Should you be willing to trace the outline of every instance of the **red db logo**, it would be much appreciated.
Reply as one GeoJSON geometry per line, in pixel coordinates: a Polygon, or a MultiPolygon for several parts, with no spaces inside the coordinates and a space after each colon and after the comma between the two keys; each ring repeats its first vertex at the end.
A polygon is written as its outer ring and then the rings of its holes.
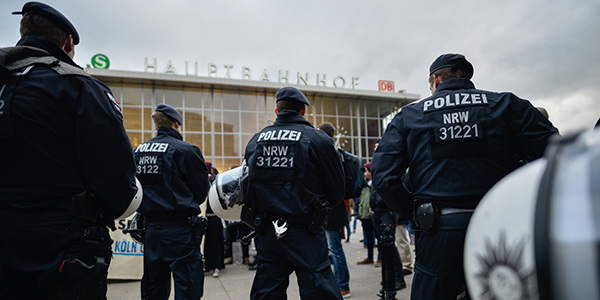
{"type": "Polygon", "coordinates": [[[379,80],[379,91],[389,91],[394,92],[394,83],[393,81],[383,80],[379,80]]]}

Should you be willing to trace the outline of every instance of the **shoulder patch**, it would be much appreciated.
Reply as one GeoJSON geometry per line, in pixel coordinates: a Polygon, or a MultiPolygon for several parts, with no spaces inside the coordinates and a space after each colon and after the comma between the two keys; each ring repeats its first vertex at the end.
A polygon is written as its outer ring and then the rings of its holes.
{"type": "Polygon", "coordinates": [[[116,101],[114,97],[110,92],[107,91],[105,92],[107,96],[112,103],[115,109],[116,110],[121,113],[122,113],[122,109],[116,101]]]}

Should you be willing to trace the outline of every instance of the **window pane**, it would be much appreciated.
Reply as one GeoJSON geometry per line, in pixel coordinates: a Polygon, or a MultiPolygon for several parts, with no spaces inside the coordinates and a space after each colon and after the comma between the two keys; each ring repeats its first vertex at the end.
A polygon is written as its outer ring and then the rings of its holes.
{"type": "Polygon", "coordinates": [[[152,86],[148,85],[144,85],[142,88],[143,98],[143,105],[149,107],[153,106],[152,105],[152,86]]]}
{"type": "Polygon", "coordinates": [[[244,157],[243,156],[245,155],[246,147],[253,135],[254,134],[242,134],[242,152],[240,156],[244,157]]]}
{"type": "Polygon", "coordinates": [[[239,150],[239,140],[238,135],[234,134],[224,134],[223,137],[223,143],[224,141],[223,148],[223,155],[226,156],[236,156],[240,155],[239,150]]]}
{"type": "Polygon", "coordinates": [[[146,142],[153,137],[152,132],[150,131],[144,131],[143,134],[143,142],[146,142]]]}
{"type": "MultiPolygon", "coordinates": [[[[214,98],[214,109],[221,109],[222,107],[222,100],[221,102],[222,96],[222,91],[219,89],[214,89],[213,100],[214,98]]],[[[209,109],[210,107],[210,103],[208,107],[209,109]]]]}
{"type": "Polygon", "coordinates": [[[211,136],[210,134],[206,134],[205,133],[204,138],[203,148],[201,148],[202,152],[204,155],[206,160],[208,160],[211,155],[212,157],[211,142],[211,136]]]}
{"type": "Polygon", "coordinates": [[[214,110],[214,131],[217,132],[222,132],[223,125],[221,119],[222,121],[221,111],[214,110]]]}
{"type": "Polygon", "coordinates": [[[361,101],[365,104],[366,108],[366,113],[365,113],[363,108],[361,105],[361,113],[366,114],[367,117],[372,117],[377,118],[378,116],[378,102],[374,101],[361,101]]]}
{"type": "Polygon", "coordinates": [[[324,97],[322,98],[323,114],[326,115],[336,115],[336,99],[332,97],[324,97]]]}
{"type": "Polygon", "coordinates": [[[211,89],[204,89],[203,97],[204,109],[210,109],[211,107],[211,99],[213,96],[212,92],[211,94],[211,89]]]}
{"type": "Polygon", "coordinates": [[[224,110],[223,115],[223,131],[226,132],[234,132],[236,133],[240,131],[239,117],[239,113],[237,112],[225,112],[224,110]]]}
{"type": "Polygon", "coordinates": [[[257,97],[256,93],[245,94],[243,93],[241,94],[240,95],[240,104],[241,110],[246,111],[256,111],[257,109],[257,97]]]}
{"type": "Polygon", "coordinates": [[[307,113],[314,114],[321,114],[321,110],[322,96],[315,96],[314,104],[313,106],[312,99],[311,100],[311,107],[310,105],[307,109],[307,113]]]}
{"type": "Polygon", "coordinates": [[[264,112],[265,108],[265,97],[264,92],[259,92],[261,93],[257,93],[257,111],[262,112],[264,112]]]}
{"type": "Polygon", "coordinates": [[[202,140],[203,142],[202,134],[186,133],[185,136],[185,141],[202,149],[202,140]]]}
{"type": "Polygon", "coordinates": [[[186,112],[184,120],[184,129],[186,132],[189,131],[194,131],[199,132],[203,131],[202,124],[203,126],[203,118],[202,111],[200,110],[186,110],[186,112]]]}
{"type": "Polygon", "coordinates": [[[351,109],[354,109],[353,101],[348,99],[343,99],[339,98],[337,99],[338,107],[338,115],[341,116],[352,116],[351,109]]]}
{"type": "MultiPolygon", "coordinates": [[[[257,113],[255,112],[241,112],[241,132],[246,133],[254,133],[258,132],[258,125],[259,121],[257,118],[257,113]]],[[[265,121],[261,118],[260,122],[264,122],[265,121]]],[[[264,116],[264,113],[262,113],[261,116],[264,116]]]]}
{"type": "MultiPolygon", "coordinates": [[[[178,107],[183,107],[183,92],[181,88],[176,89],[165,87],[164,91],[164,95],[165,103],[177,108],[178,107]]],[[[163,102],[157,101],[157,103],[161,103],[163,102]]]]}
{"type": "Polygon", "coordinates": [[[214,148],[215,150],[214,156],[223,156],[223,145],[222,134],[215,134],[214,148]]]}
{"type": "Polygon", "coordinates": [[[379,127],[381,123],[380,123],[378,119],[370,119],[368,120],[367,121],[367,131],[368,137],[375,137],[379,138],[381,135],[379,127]]]}
{"type": "Polygon", "coordinates": [[[151,116],[153,112],[154,111],[150,108],[144,108],[143,111],[144,129],[145,130],[149,130],[151,131],[154,125],[153,124],[152,118],[151,116]]]}
{"type": "Polygon", "coordinates": [[[202,108],[202,100],[203,94],[201,90],[195,89],[187,89],[184,91],[185,103],[185,107],[188,108],[195,108],[199,109],[202,108]]]}
{"type": "Polygon", "coordinates": [[[225,91],[223,91],[222,96],[223,109],[234,110],[239,110],[239,92],[225,91]]]}
{"type": "Polygon", "coordinates": [[[124,127],[128,130],[141,130],[142,128],[141,123],[142,117],[141,113],[142,109],[138,107],[123,107],[123,121],[124,127]]]}
{"type": "Polygon", "coordinates": [[[267,93],[267,112],[273,112],[275,108],[275,100],[274,93],[267,93]]]}
{"type": "Polygon", "coordinates": [[[141,105],[142,90],[139,86],[123,85],[122,91],[123,95],[123,105],[141,105]]]}

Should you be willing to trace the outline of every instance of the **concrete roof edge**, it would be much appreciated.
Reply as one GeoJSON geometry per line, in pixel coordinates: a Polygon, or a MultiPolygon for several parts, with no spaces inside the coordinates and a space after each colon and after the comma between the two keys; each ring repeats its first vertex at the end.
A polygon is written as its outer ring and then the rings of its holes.
{"type": "Polygon", "coordinates": [[[337,95],[344,95],[354,97],[385,98],[389,99],[404,100],[410,102],[421,99],[419,94],[398,93],[357,89],[329,87],[287,83],[272,82],[249,80],[211,77],[191,75],[183,75],[162,73],[144,72],[115,70],[86,68],[86,72],[93,76],[106,77],[121,78],[144,81],[145,80],[178,83],[183,82],[199,84],[228,86],[231,87],[262,88],[275,90],[287,86],[293,86],[301,90],[306,94],[311,93],[315,93],[337,95]]]}

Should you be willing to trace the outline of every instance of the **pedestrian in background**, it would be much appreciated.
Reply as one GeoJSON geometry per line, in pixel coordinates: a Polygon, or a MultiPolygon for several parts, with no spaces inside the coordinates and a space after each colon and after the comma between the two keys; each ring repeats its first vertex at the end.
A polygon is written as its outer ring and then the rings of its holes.
{"type": "MultiPolygon", "coordinates": [[[[351,296],[349,284],[350,276],[344,251],[341,243],[342,237],[342,230],[348,223],[348,216],[346,206],[346,199],[333,207],[327,216],[325,227],[325,231],[327,239],[327,243],[332,261],[334,266],[334,270],[338,285],[344,299],[351,296]]],[[[329,122],[325,122],[318,125],[316,128],[326,133],[331,138],[331,142],[334,143],[335,127],[329,122]]],[[[350,234],[348,231],[348,238],[350,234]]]]}

